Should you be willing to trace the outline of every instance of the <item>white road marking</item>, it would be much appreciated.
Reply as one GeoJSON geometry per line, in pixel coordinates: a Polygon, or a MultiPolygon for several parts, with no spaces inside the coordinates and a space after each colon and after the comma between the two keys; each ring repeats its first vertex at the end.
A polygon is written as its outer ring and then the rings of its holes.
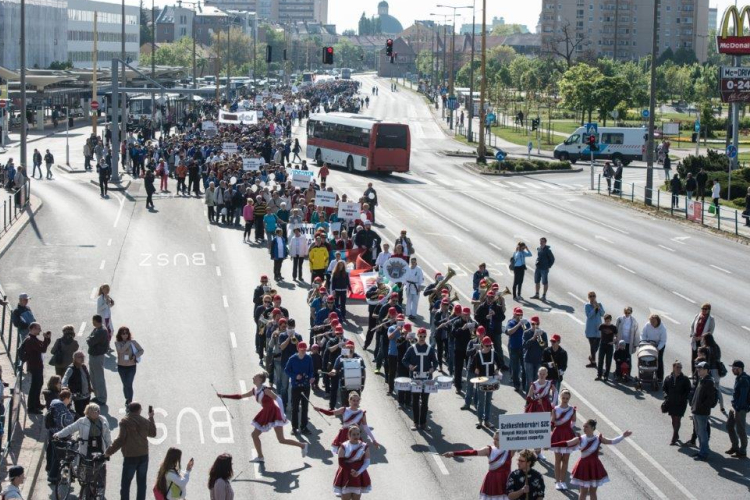
{"type": "MultiPolygon", "coordinates": [[[[432,269],[434,273],[443,273],[443,271],[438,269],[428,261],[425,259],[423,255],[422,254],[419,258],[422,263],[426,264],[432,269]]],[[[471,298],[462,291],[460,290],[456,290],[457,287],[454,287],[454,291],[455,290],[468,301],[471,302],[471,298]]]]}
{"type": "Polygon", "coordinates": [[[680,323],[672,318],[669,313],[651,308],[649,308],[650,314],[654,314],[658,315],[663,318],[668,320],[673,323],[677,325],[680,325],[680,323]]]}
{"type": "Polygon", "coordinates": [[[100,268],[98,269],[103,270],[105,266],[106,260],[102,260],[100,264],[100,268]]]}
{"type": "Polygon", "coordinates": [[[567,292],[568,294],[569,295],[575,299],[583,304],[586,304],[587,302],[579,297],[575,295],[571,292],[567,292]]]}
{"type": "Polygon", "coordinates": [[[114,228],[117,228],[122,212],[124,206],[125,198],[117,194],[115,194],[119,199],[120,197],[120,204],[116,218],[113,225],[114,228]]]}
{"type": "Polygon", "coordinates": [[[90,297],[91,299],[95,299],[97,297],[98,289],[99,288],[94,287],[91,292],[90,297]]]}
{"type": "Polygon", "coordinates": [[[212,243],[211,246],[212,251],[216,252],[216,248],[215,244],[212,243]]]}
{"type": "Polygon", "coordinates": [[[618,264],[618,267],[630,273],[635,274],[636,274],[636,272],[624,266],[618,264]]]}
{"type": "Polygon", "coordinates": [[[511,213],[501,209],[488,203],[481,199],[469,194],[464,195],[488,207],[505,215],[537,229],[543,233],[550,234],[551,232],[546,229],[539,226],[523,219],[511,213]]]}
{"type": "Polygon", "coordinates": [[[229,308],[227,296],[225,295],[222,296],[223,302],[223,304],[225,308],[229,308]]]}
{"type": "Polygon", "coordinates": [[[207,227],[208,232],[211,232],[211,225],[209,224],[205,227],[207,227]]]}
{"type": "Polygon", "coordinates": [[[445,465],[442,461],[441,456],[439,455],[434,447],[430,445],[429,450],[438,468],[443,475],[449,475],[449,471],[445,465]]]}
{"type": "Polygon", "coordinates": [[[586,252],[590,251],[589,250],[580,245],[576,244],[573,245],[575,246],[582,250],[586,252]]]}
{"type": "Polygon", "coordinates": [[[469,274],[473,275],[474,271],[466,265],[462,263],[460,265],[464,267],[468,272],[469,274]]]}
{"type": "Polygon", "coordinates": [[[744,326],[742,326],[743,330],[744,328],[745,330],[750,332],[750,327],[744,326]]]}
{"type": "Polygon", "coordinates": [[[494,248],[499,251],[502,251],[502,249],[493,243],[489,242],[487,243],[494,248]]]}
{"type": "Polygon", "coordinates": [[[234,332],[229,332],[232,348],[237,348],[237,341],[236,336],[234,332]]]}
{"type": "Polygon", "coordinates": [[[673,249],[660,244],[658,246],[662,248],[671,252],[675,252],[675,250],[673,249]]]}
{"type": "Polygon", "coordinates": [[[614,242],[613,242],[607,238],[602,236],[597,235],[596,234],[595,239],[600,240],[602,240],[611,244],[614,244],[614,242]]]}
{"type": "Polygon", "coordinates": [[[216,270],[217,276],[221,277],[221,270],[219,266],[216,266],[216,270]]]}
{"type": "MultiPolygon", "coordinates": [[[[457,222],[445,216],[434,211],[434,209],[413,198],[409,198],[409,200],[419,205],[427,210],[431,213],[446,220],[454,225],[458,228],[466,232],[465,225],[457,222]]],[[[404,194],[404,190],[398,190],[403,194],[404,194]]]]}
{"type": "Polygon", "coordinates": [[[716,266],[712,264],[709,266],[712,267],[718,270],[728,274],[732,274],[731,272],[723,268],[716,266]]]}
{"type": "MultiPolygon", "coordinates": [[[[260,478],[261,477],[260,470],[260,464],[256,462],[252,464],[253,466],[253,470],[256,478],[260,478]]],[[[251,452],[252,459],[253,459],[257,458],[258,454],[256,449],[252,449],[251,452]]]]}
{"type": "Polygon", "coordinates": [[[671,238],[671,241],[682,244],[685,244],[684,240],[691,238],[690,236],[684,236],[682,237],[677,237],[671,238]]]}
{"type": "Polygon", "coordinates": [[[112,239],[111,238],[109,239],[108,240],[107,246],[111,246],[112,242],[112,239]]]}
{"type": "Polygon", "coordinates": [[[693,300],[686,296],[679,293],[675,291],[672,291],[673,294],[693,304],[696,304],[696,301],[693,300]]]}
{"type": "Polygon", "coordinates": [[[77,334],[79,337],[83,335],[85,329],[86,323],[85,321],[81,323],[81,325],[77,334]]]}
{"type": "Polygon", "coordinates": [[[580,325],[584,325],[585,323],[571,313],[563,311],[551,311],[552,314],[559,314],[566,315],[571,319],[576,322],[580,325]]]}
{"type": "Polygon", "coordinates": [[[548,203],[545,200],[536,198],[531,198],[534,200],[547,205],[552,206],[557,210],[568,213],[582,219],[602,226],[610,230],[618,232],[625,235],[631,234],[630,233],[617,227],[612,226],[608,224],[585,216],[579,213],[572,211],[566,209],[559,206],[548,203]]]}
{"type": "MultiPolygon", "coordinates": [[[[623,440],[631,446],[645,459],[677,488],[690,500],[697,500],[696,497],[679,482],[660,464],[652,457],[631,438],[623,440]]],[[[668,497],[655,485],[633,464],[620,452],[613,446],[606,448],[612,451],[648,485],[660,498],[667,499],[668,497]]],[[[618,427],[570,385],[566,384],[573,396],[591,409],[601,421],[605,422],[610,427],[617,433],[622,435],[623,431],[618,427]]]]}

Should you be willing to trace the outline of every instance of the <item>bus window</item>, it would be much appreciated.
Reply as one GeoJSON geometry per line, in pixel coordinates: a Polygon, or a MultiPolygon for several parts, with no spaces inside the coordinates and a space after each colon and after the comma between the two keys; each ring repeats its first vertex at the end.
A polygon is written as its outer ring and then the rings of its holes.
{"type": "Polygon", "coordinates": [[[378,125],[377,130],[376,143],[375,148],[401,149],[407,149],[407,127],[402,125],[378,125]]]}
{"type": "Polygon", "coordinates": [[[580,135],[578,134],[574,134],[564,141],[564,144],[568,145],[572,144],[576,144],[578,143],[580,139],[580,135]]]}

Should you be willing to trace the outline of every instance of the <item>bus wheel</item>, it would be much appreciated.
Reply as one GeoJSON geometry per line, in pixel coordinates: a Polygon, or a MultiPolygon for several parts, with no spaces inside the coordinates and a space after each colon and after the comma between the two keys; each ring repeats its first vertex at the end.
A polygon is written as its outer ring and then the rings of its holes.
{"type": "Polygon", "coordinates": [[[352,155],[347,158],[346,167],[348,172],[350,173],[354,173],[354,163],[352,155]]]}
{"type": "Polygon", "coordinates": [[[323,165],[322,155],[320,150],[318,149],[315,154],[315,157],[316,163],[318,167],[322,167],[323,165]]]}

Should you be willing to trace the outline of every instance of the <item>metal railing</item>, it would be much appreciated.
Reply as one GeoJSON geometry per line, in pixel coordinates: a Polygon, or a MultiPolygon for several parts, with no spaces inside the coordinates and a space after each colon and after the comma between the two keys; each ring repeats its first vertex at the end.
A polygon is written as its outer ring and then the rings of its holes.
{"type": "Polygon", "coordinates": [[[643,198],[639,197],[636,193],[635,183],[630,183],[628,194],[627,187],[623,189],[622,182],[605,178],[606,186],[606,193],[602,193],[602,175],[598,173],[597,193],[627,199],[631,202],[645,200],[650,190],[653,207],[657,212],[668,212],[672,216],[678,215],[703,226],[715,228],[722,231],[732,232],[736,235],[740,235],[740,228],[743,216],[738,209],[725,207],[711,202],[707,203],[703,197],[698,201],[699,196],[689,197],[681,195],[676,195],[668,191],[663,191],[659,188],[643,188],[643,198]]]}
{"type": "Polygon", "coordinates": [[[3,196],[3,224],[0,230],[0,236],[4,235],[21,215],[29,204],[30,186],[29,180],[20,188],[10,190],[7,197],[3,196]]]}
{"type": "Polygon", "coordinates": [[[4,460],[10,450],[10,446],[12,442],[13,433],[16,428],[20,418],[20,410],[24,397],[22,386],[24,376],[23,367],[18,355],[18,349],[21,343],[20,333],[14,330],[12,319],[12,308],[7,301],[7,296],[0,292],[4,304],[0,312],[0,337],[13,370],[15,378],[15,384],[9,391],[11,397],[1,403],[4,414],[0,418],[0,426],[5,432],[5,441],[2,450],[2,456],[4,460]],[[15,347],[13,341],[15,337],[15,347]]]}

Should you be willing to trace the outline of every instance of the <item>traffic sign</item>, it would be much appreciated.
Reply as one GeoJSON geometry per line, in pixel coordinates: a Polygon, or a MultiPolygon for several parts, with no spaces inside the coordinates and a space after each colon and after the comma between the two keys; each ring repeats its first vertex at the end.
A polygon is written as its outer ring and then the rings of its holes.
{"type": "Polygon", "coordinates": [[[598,133],[598,127],[597,123],[586,123],[585,126],[587,135],[597,135],[598,133]]]}
{"type": "Polygon", "coordinates": [[[736,158],[738,153],[737,149],[738,148],[733,145],[730,144],[726,149],[726,153],[729,158],[732,159],[736,158]]]}
{"type": "Polygon", "coordinates": [[[696,132],[700,132],[701,128],[700,120],[699,119],[695,121],[694,127],[694,131],[696,132]]]}
{"type": "Polygon", "coordinates": [[[644,109],[643,111],[642,109],[642,116],[644,119],[649,118],[650,114],[649,110],[648,109],[644,109]]]}
{"type": "Polygon", "coordinates": [[[501,161],[505,160],[506,154],[504,151],[500,150],[498,150],[495,155],[496,160],[501,161]]]}
{"type": "Polygon", "coordinates": [[[7,104],[7,101],[5,100],[0,100],[0,109],[5,108],[7,104]]]}
{"type": "Polygon", "coordinates": [[[95,100],[91,102],[90,106],[92,110],[97,110],[99,106],[99,105],[98,101],[95,101],[95,100]]]}
{"type": "Polygon", "coordinates": [[[447,105],[448,109],[453,110],[457,109],[458,107],[458,102],[455,96],[453,95],[452,95],[448,97],[447,101],[447,105]]]}

